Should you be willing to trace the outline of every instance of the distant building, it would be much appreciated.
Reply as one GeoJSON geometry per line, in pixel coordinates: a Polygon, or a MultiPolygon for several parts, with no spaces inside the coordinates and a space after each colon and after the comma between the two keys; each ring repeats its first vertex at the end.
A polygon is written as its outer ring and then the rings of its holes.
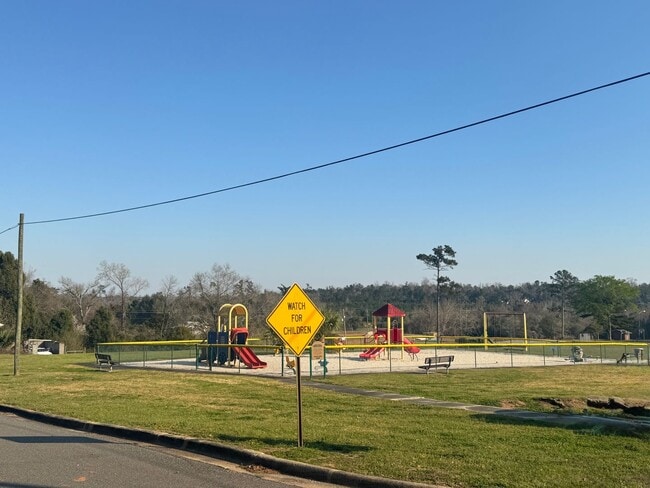
{"type": "Polygon", "coordinates": [[[629,341],[631,340],[631,332],[628,331],[623,329],[613,329],[611,333],[612,335],[612,340],[629,341]]]}
{"type": "Polygon", "coordinates": [[[586,331],[584,331],[578,335],[578,340],[583,341],[590,341],[594,340],[594,337],[592,332],[586,331]]]}
{"type": "Polygon", "coordinates": [[[28,353],[33,354],[65,354],[65,348],[64,344],[59,342],[45,339],[29,339],[25,342],[25,346],[28,353]]]}

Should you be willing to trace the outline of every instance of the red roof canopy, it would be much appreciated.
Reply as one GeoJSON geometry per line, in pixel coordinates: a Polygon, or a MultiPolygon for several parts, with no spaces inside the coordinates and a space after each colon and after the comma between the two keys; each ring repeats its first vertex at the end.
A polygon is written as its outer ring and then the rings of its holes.
{"type": "Polygon", "coordinates": [[[401,310],[397,307],[389,303],[387,303],[372,313],[372,316],[377,317],[405,317],[406,313],[401,310]]]}

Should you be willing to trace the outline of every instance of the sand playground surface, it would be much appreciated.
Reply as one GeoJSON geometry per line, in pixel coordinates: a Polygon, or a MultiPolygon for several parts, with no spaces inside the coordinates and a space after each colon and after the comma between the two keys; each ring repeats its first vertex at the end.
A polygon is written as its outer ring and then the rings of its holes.
{"type": "MultiPolygon", "coordinates": [[[[363,359],[359,356],[363,349],[356,348],[351,350],[346,349],[327,353],[325,366],[321,360],[310,360],[309,355],[302,355],[300,363],[301,376],[312,376],[392,372],[409,372],[419,374],[425,374],[424,370],[418,367],[424,365],[425,357],[453,355],[454,359],[449,370],[460,369],[514,367],[564,366],[599,363],[616,364],[614,359],[587,358],[579,363],[566,356],[545,355],[529,352],[518,352],[498,350],[484,350],[479,348],[465,349],[423,349],[415,357],[397,349],[389,351],[385,350],[375,359],[363,359]]],[[[287,366],[287,355],[259,355],[260,360],[267,364],[263,368],[250,368],[240,361],[234,361],[229,364],[209,366],[205,360],[198,363],[193,358],[185,359],[141,361],[121,364],[125,366],[205,372],[217,374],[244,374],[262,376],[295,376],[295,371],[287,366]]],[[[444,374],[446,368],[438,368],[438,372],[444,374]]],[[[289,362],[295,358],[290,354],[289,362]]]]}

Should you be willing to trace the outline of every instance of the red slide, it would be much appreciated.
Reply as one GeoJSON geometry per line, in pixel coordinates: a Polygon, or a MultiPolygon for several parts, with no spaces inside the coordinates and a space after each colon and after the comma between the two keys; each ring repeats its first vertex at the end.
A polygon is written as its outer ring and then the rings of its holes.
{"type": "Polygon", "coordinates": [[[246,347],[233,347],[235,353],[240,360],[249,368],[254,369],[265,368],[267,365],[267,363],[260,360],[250,348],[246,347]]]}
{"type": "MultiPolygon", "coordinates": [[[[405,348],[405,351],[410,354],[417,354],[422,350],[418,347],[414,346],[410,346],[405,348]]],[[[403,340],[404,344],[413,344],[409,339],[405,338],[403,340]]]]}
{"type": "Polygon", "coordinates": [[[381,347],[375,347],[366,350],[359,355],[360,358],[365,359],[373,359],[377,357],[381,352],[383,348],[381,347]]]}

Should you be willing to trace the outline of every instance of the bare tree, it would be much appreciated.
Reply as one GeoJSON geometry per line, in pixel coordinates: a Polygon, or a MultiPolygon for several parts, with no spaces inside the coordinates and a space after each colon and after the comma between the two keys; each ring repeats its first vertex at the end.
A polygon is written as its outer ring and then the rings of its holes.
{"type": "Polygon", "coordinates": [[[230,302],[235,296],[238,290],[237,285],[242,281],[242,277],[238,274],[228,265],[223,265],[214,264],[209,272],[200,272],[195,274],[191,280],[189,286],[192,296],[199,301],[201,311],[199,319],[203,324],[207,328],[216,324],[218,316],[219,308],[223,305],[230,302]]]}
{"type": "Polygon", "coordinates": [[[90,283],[78,283],[67,277],[61,277],[59,281],[61,288],[61,292],[72,302],[75,313],[75,317],[77,321],[77,326],[81,331],[85,331],[88,320],[91,313],[99,302],[101,294],[104,292],[104,286],[98,283],[96,280],[90,283]]]}
{"type": "Polygon", "coordinates": [[[161,290],[160,292],[162,300],[162,318],[160,322],[160,335],[161,339],[164,338],[166,332],[169,328],[174,319],[175,301],[176,292],[178,284],[178,281],[176,277],[170,275],[163,278],[161,285],[161,290]]]}
{"type": "Polygon", "coordinates": [[[99,273],[97,277],[97,281],[104,284],[107,287],[112,285],[116,287],[120,295],[121,312],[120,323],[122,332],[126,326],[126,310],[128,297],[135,296],[149,285],[146,279],[131,276],[131,272],[124,264],[118,263],[109,263],[103,260],[99,266],[99,273]]]}

